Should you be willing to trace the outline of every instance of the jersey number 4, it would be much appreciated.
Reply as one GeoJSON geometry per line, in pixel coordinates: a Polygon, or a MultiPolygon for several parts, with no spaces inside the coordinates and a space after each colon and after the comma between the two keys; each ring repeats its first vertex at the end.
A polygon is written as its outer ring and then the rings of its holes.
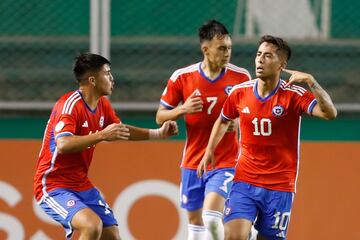
{"type": "Polygon", "coordinates": [[[258,136],[270,136],[272,133],[272,127],[271,120],[267,118],[262,118],[259,120],[258,118],[254,118],[252,122],[254,126],[254,128],[253,135],[258,136]]]}

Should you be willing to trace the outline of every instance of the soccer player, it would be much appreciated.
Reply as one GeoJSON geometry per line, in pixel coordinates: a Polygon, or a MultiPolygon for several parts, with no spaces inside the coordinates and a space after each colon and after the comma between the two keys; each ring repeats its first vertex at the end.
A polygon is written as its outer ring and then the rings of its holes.
{"type": "Polygon", "coordinates": [[[157,113],[156,121],[160,124],[168,120],[175,120],[183,116],[185,117],[187,138],[181,165],[181,207],[187,210],[189,223],[188,228],[188,240],[205,239],[224,239],[224,230],[222,221],[224,205],[233,177],[235,161],[237,154],[237,132],[234,124],[228,127],[228,131],[216,150],[215,154],[220,160],[216,165],[214,170],[209,172],[207,177],[202,179],[197,177],[196,170],[205,149],[213,124],[219,115],[223,104],[233,86],[251,79],[248,71],[229,63],[231,55],[232,42],[226,27],[216,20],[210,20],[199,28],[199,35],[201,48],[203,55],[203,61],[175,71],[171,76],[163,93],[157,113]],[[226,147],[229,151],[222,151],[226,147]]]}
{"type": "Polygon", "coordinates": [[[64,95],[56,102],[46,128],[42,146],[37,164],[34,180],[34,195],[41,208],[54,219],[63,225],[67,239],[71,239],[74,230],[79,231],[80,239],[104,239],[108,240],[120,239],[116,221],[112,211],[104,199],[88,178],[88,172],[96,144],[103,141],[157,139],[164,138],[177,134],[177,127],[176,122],[172,121],[165,122],[160,129],[145,129],[123,124],[116,115],[108,99],[104,96],[112,94],[114,83],[114,79],[111,73],[110,62],[100,55],[86,53],[78,56],[75,60],[73,71],[79,85],[79,89],[64,95]]]}
{"type": "MultiPolygon", "coordinates": [[[[286,69],[287,63],[291,55],[291,49],[283,39],[267,35],[261,38],[255,60],[256,70],[256,79],[235,86],[224,104],[220,117],[216,120],[204,155],[198,169],[199,176],[206,172],[209,164],[223,160],[213,154],[216,147],[223,137],[232,119],[240,117],[241,151],[235,170],[234,182],[228,199],[225,205],[225,239],[246,240],[253,222],[255,221],[255,227],[258,231],[258,239],[285,239],[290,218],[299,166],[299,147],[301,115],[305,113],[327,120],[333,119],[337,116],[337,111],[329,95],[310,74],[286,69]],[[279,78],[282,71],[292,74],[287,82],[279,78]],[[302,87],[294,85],[294,83],[304,83],[309,87],[310,91],[302,87]]],[[[225,147],[221,150],[226,152],[231,150],[225,147]]]]}

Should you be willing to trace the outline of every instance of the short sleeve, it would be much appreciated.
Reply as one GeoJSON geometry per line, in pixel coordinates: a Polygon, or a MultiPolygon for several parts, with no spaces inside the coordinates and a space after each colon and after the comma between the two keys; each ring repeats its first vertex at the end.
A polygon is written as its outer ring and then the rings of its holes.
{"type": "Polygon", "coordinates": [[[161,105],[170,110],[176,107],[179,103],[183,101],[181,91],[181,84],[179,79],[174,79],[176,80],[170,79],[167,84],[167,85],[162,94],[160,102],[161,105]]]}
{"type": "Polygon", "coordinates": [[[55,117],[54,130],[54,135],[55,139],[57,139],[64,136],[71,136],[75,134],[76,129],[76,118],[74,115],[76,114],[62,114],[57,117],[55,117]]]}
{"type": "Polygon", "coordinates": [[[237,110],[237,105],[238,95],[241,94],[237,91],[236,91],[234,92],[233,92],[229,95],[224,103],[221,113],[221,118],[226,121],[230,121],[236,119],[238,116],[239,118],[239,113],[237,110]]]}
{"type": "Polygon", "coordinates": [[[296,104],[299,110],[300,115],[301,114],[305,112],[306,113],[310,115],[312,115],[313,108],[314,108],[317,103],[317,102],[314,96],[310,91],[306,90],[305,91],[302,95],[297,97],[296,100],[296,104]]]}

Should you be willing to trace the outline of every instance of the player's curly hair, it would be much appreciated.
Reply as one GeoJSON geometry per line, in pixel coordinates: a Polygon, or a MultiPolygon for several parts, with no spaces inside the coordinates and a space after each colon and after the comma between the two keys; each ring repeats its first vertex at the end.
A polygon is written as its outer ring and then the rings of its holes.
{"type": "Polygon", "coordinates": [[[91,72],[96,72],[100,70],[104,64],[108,64],[111,65],[110,61],[103,57],[103,56],[91,53],[81,53],[80,55],[76,56],[74,60],[75,60],[73,68],[73,73],[76,79],[77,79],[79,83],[86,73],[91,72]]]}
{"type": "Polygon", "coordinates": [[[200,43],[202,43],[205,41],[210,41],[216,36],[220,36],[229,35],[229,33],[227,29],[223,24],[216,20],[212,19],[204,23],[198,30],[198,32],[200,43]]]}
{"type": "Polygon", "coordinates": [[[276,37],[269,35],[265,35],[263,36],[262,36],[259,42],[259,46],[260,45],[265,42],[270,43],[276,46],[277,46],[277,50],[278,54],[283,56],[287,62],[290,59],[291,55],[291,49],[289,45],[284,39],[277,37],[276,37]]]}

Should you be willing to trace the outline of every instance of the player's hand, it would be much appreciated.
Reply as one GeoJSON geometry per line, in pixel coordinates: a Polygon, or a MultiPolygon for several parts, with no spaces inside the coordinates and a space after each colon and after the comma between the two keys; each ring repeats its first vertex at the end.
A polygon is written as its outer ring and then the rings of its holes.
{"type": "Polygon", "coordinates": [[[184,112],[185,113],[189,114],[199,112],[201,112],[203,108],[203,102],[200,96],[197,95],[196,91],[194,91],[186,100],[183,105],[180,106],[180,107],[184,112]]]}
{"type": "Polygon", "coordinates": [[[176,122],[174,121],[169,120],[169,121],[164,122],[159,131],[160,138],[167,138],[171,136],[178,135],[178,126],[176,122]]]}
{"type": "Polygon", "coordinates": [[[104,129],[101,132],[105,141],[125,140],[128,140],[130,135],[129,129],[126,126],[126,125],[119,123],[114,123],[109,125],[104,129]]]}
{"type": "Polygon", "coordinates": [[[298,71],[286,69],[283,69],[281,70],[285,72],[291,74],[291,75],[288,81],[285,86],[286,87],[287,87],[295,83],[305,83],[309,86],[311,86],[316,82],[313,76],[310,74],[298,71]]]}
{"type": "Polygon", "coordinates": [[[230,124],[227,130],[227,132],[231,132],[235,131],[238,127],[238,119],[234,119],[236,120],[230,121],[230,124]]]}
{"type": "Polygon", "coordinates": [[[205,151],[205,153],[200,162],[197,168],[197,175],[200,179],[201,178],[203,174],[207,175],[207,168],[210,163],[211,165],[211,169],[214,169],[215,165],[215,159],[214,154],[209,152],[210,151],[205,151]]]}

